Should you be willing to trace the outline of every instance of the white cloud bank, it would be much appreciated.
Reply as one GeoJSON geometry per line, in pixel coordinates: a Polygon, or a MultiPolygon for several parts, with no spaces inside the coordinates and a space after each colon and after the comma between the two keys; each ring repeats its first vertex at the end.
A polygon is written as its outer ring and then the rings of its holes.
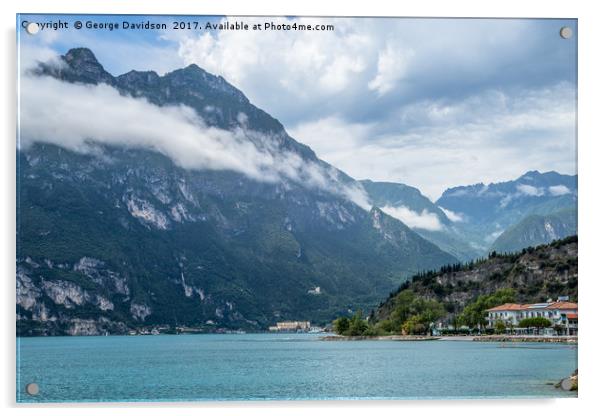
{"type": "Polygon", "coordinates": [[[465,221],[463,214],[455,212],[451,210],[443,208],[444,207],[439,206],[439,209],[441,209],[449,220],[453,222],[461,222],[465,221]]]}
{"type": "Polygon", "coordinates": [[[290,180],[309,187],[314,187],[341,195],[365,209],[371,208],[362,189],[344,185],[338,180],[336,171],[304,160],[297,154],[276,149],[270,138],[242,127],[229,131],[207,126],[194,110],[185,106],[173,106],[159,107],[143,99],[121,95],[117,90],[105,84],[89,85],[66,83],[50,77],[22,75],[20,81],[19,136],[19,146],[25,149],[35,142],[52,143],[71,150],[84,153],[96,151],[96,144],[114,145],[150,149],[164,154],[180,166],[187,169],[232,170],[259,181],[273,182],[290,180]],[[248,137],[261,141],[261,151],[248,137]]]}
{"type": "Polygon", "coordinates": [[[563,185],[557,185],[553,186],[550,186],[548,189],[551,195],[556,196],[560,196],[568,194],[572,193],[571,192],[571,190],[567,187],[563,185]]]}
{"type": "Polygon", "coordinates": [[[436,214],[430,212],[425,209],[421,212],[414,211],[403,205],[397,206],[390,206],[388,205],[382,208],[382,211],[395,218],[399,219],[409,227],[423,229],[431,231],[437,231],[442,229],[443,227],[436,214]]]}
{"type": "Polygon", "coordinates": [[[545,193],[544,189],[536,187],[531,185],[524,184],[520,184],[516,187],[519,193],[529,196],[543,196],[545,193]]]}

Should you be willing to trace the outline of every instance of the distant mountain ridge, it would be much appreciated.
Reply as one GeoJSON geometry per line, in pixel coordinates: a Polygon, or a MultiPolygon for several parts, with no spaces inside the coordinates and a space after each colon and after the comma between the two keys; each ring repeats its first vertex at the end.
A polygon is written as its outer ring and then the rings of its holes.
{"type": "Polygon", "coordinates": [[[577,176],[565,175],[552,172],[529,171],[515,180],[485,185],[481,183],[447,189],[434,204],[416,188],[404,184],[385,182],[361,181],[372,203],[408,225],[420,235],[461,260],[466,261],[485,255],[492,250],[516,251],[526,247],[550,242],[556,239],[576,234],[577,176]],[[536,222],[526,220],[534,216],[552,218],[554,232],[537,231],[524,228],[528,222],[533,227],[536,222]],[[571,209],[574,215],[566,215],[571,209]]]}
{"type": "MultiPolygon", "coordinates": [[[[455,213],[463,219],[454,225],[469,243],[484,253],[490,250],[495,240],[509,228],[517,224],[531,215],[549,215],[569,209],[575,210],[577,205],[577,175],[565,175],[554,172],[541,173],[537,171],[530,171],[515,180],[486,185],[482,183],[468,186],[463,186],[447,189],[436,202],[438,206],[455,213]]],[[[518,241],[511,244],[513,248],[519,249],[527,246],[518,241]]],[[[570,224],[558,225],[564,228],[573,228],[570,224]]],[[[552,241],[553,238],[538,242],[543,243],[552,241]]]]}
{"type": "Polygon", "coordinates": [[[499,219],[501,211],[505,213],[510,209],[524,213],[531,211],[536,211],[550,201],[558,201],[558,205],[562,205],[568,202],[572,203],[576,200],[577,186],[577,175],[563,175],[556,172],[541,173],[537,171],[529,171],[515,180],[485,185],[481,183],[467,186],[461,186],[447,189],[436,202],[436,204],[452,211],[461,213],[466,216],[472,221],[479,223],[499,219]]]}
{"type": "Polygon", "coordinates": [[[436,215],[441,224],[448,225],[451,223],[445,213],[428,198],[421,193],[419,189],[405,184],[389,182],[377,182],[369,180],[362,180],[361,182],[364,188],[370,197],[373,204],[377,206],[390,206],[394,207],[401,206],[406,206],[419,213],[425,210],[436,215]]]}
{"type": "Polygon", "coordinates": [[[565,209],[550,214],[542,215],[536,214],[528,216],[515,225],[509,228],[498,237],[491,246],[491,250],[499,252],[511,252],[518,251],[525,247],[536,246],[577,234],[577,213],[576,209],[565,209]]]}

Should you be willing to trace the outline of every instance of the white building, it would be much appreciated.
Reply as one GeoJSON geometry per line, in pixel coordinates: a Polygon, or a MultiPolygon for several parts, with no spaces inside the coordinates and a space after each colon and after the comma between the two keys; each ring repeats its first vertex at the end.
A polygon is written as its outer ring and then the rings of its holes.
{"type": "Polygon", "coordinates": [[[308,290],[307,293],[309,294],[316,295],[320,295],[321,293],[321,288],[319,286],[315,286],[317,287],[308,290]]]}
{"type": "Polygon", "coordinates": [[[268,330],[274,332],[307,331],[310,329],[311,325],[309,321],[285,321],[281,322],[277,322],[276,326],[270,326],[268,330]]]}
{"type": "Polygon", "coordinates": [[[532,304],[518,304],[508,303],[486,310],[487,314],[488,327],[493,327],[497,321],[501,321],[508,327],[517,327],[522,319],[537,317],[542,317],[551,321],[553,327],[557,327],[561,328],[560,333],[564,335],[577,335],[578,329],[578,304],[566,301],[560,301],[532,304]]]}

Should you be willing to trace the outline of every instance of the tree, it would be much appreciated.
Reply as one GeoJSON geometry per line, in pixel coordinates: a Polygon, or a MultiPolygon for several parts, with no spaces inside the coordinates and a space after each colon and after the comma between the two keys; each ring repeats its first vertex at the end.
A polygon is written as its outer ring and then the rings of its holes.
{"type": "Polygon", "coordinates": [[[376,326],[377,329],[386,333],[390,333],[395,331],[395,327],[392,321],[388,319],[386,319],[377,323],[376,326]]]}
{"type": "Polygon", "coordinates": [[[554,326],[554,330],[555,330],[557,334],[562,334],[565,329],[565,327],[561,325],[557,324],[555,325],[554,326]]]}
{"type": "Polygon", "coordinates": [[[363,319],[361,310],[358,310],[349,322],[349,327],[346,333],[346,335],[352,336],[356,336],[363,335],[368,328],[368,323],[363,319]]]}
{"type": "Polygon", "coordinates": [[[505,289],[501,289],[490,295],[481,295],[473,302],[467,305],[459,317],[462,323],[463,323],[470,327],[476,327],[480,328],[486,325],[486,310],[505,303],[511,303],[515,301],[515,291],[510,288],[505,289]]]}
{"type": "Polygon", "coordinates": [[[496,334],[502,334],[504,333],[506,329],[506,325],[503,321],[499,320],[495,322],[495,326],[494,326],[496,334]]]}
{"type": "Polygon", "coordinates": [[[445,315],[445,311],[443,306],[435,300],[428,300],[420,299],[419,308],[419,314],[422,323],[428,325],[436,321],[445,315]]]}
{"type": "Polygon", "coordinates": [[[459,327],[461,326],[461,323],[459,318],[458,315],[454,314],[451,319],[451,321],[450,321],[453,328],[454,332],[457,332],[459,327]]]}
{"type": "Polygon", "coordinates": [[[349,318],[345,317],[338,317],[333,323],[333,327],[335,332],[339,335],[343,335],[347,332],[349,328],[350,322],[349,318]]]}
{"type": "MultiPolygon", "coordinates": [[[[422,333],[426,333],[430,325],[445,315],[445,308],[441,303],[435,300],[417,296],[412,290],[406,289],[401,291],[395,296],[393,312],[390,313],[388,322],[381,328],[389,332],[400,331],[413,334],[422,333]]],[[[429,279],[428,273],[422,279],[429,279]]]]}
{"type": "Polygon", "coordinates": [[[387,318],[373,324],[374,318],[370,323],[363,319],[361,310],[356,312],[352,318],[338,318],[333,322],[333,326],[336,333],[341,335],[354,336],[364,335],[368,336],[375,335],[380,335],[388,333],[397,333],[401,331],[413,334],[422,334],[427,332],[433,323],[445,315],[445,307],[438,301],[417,296],[413,291],[405,289],[395,295],[394,306],[392,311],[387,318]]]}
{"type": "Polygon", "coordinates": [[[506,324],[506,328],[509,329],[511,334],[515,333],[514,332],[514,325],[512,320],[509,320],[506,324]]]}
{"type": "Polygon", "coordinates": [[[402,333],[410,335],[421,334],[425,333],[427,328],[421,321],[419,316],[416,315],[409,318],[402,326],[402,333]]]}
{"type": "Polygon", "coordinates": [[[395,306],[390,316],[391,321],[393,322],[393,326],[399,328],[411,315],[412,309],[412,304],[416,298],[414,294],[411,290],[407,290],[407,289],[400,292],[395,298],[394,304],[395,306]]]}
{"type": "Polygon", "coordinates": [[[546,318],[542,317],[534,317],[530,318],[525,318],[518,323],[521,328],[536,328],[538,332],[542,328],[546,328],[551,326],[552,322],[546,318]]]}

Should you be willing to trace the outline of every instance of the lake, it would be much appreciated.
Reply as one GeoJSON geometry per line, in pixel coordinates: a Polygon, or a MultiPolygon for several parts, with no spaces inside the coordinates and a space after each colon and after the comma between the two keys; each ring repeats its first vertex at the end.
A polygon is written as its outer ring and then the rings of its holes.
{"type": "Polygon", "coordinates": [[[571,374],[577,367],[577,350],[575,345],[532,343],[506,344],[464,341],[320,341],[317,334],[205,334],[187,335],[17,338],[17,402],[105,401],[271,400],[477,398],[566,397],[576,397],[576,393],[562,391],[550,385],[571,374]],[[36,382],[41,390],[36,397],[25,394],[25,385],[36,382]]]}

